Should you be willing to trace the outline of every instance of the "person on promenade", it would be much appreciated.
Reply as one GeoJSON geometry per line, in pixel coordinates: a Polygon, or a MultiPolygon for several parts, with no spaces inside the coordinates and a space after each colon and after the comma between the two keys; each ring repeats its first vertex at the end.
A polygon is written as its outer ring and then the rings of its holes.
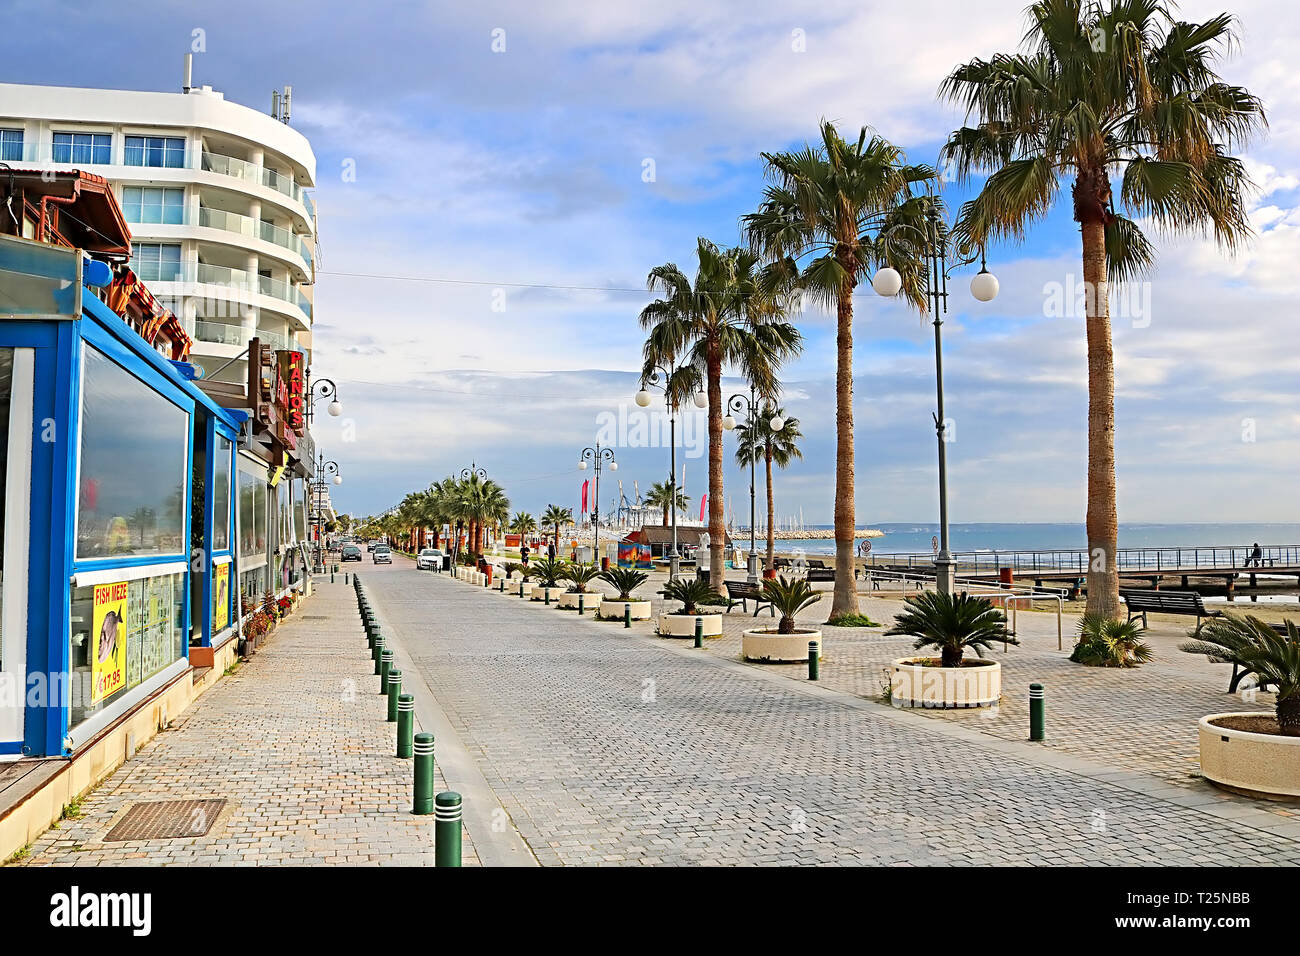
{"type": "Polygon", "coordinates": [[[530,550],[526,544],[521,543],[520,553],[521,555],[521,560],[524,565],[527,565],[530,550]]]}
{"type": "Polygon", "coordinates": [[[1262,567],[1262,549],[1258,542],[1254,543],[1251,553],[1245,563],[1246,568],[1252,566],[1258,567],[1262,567]]]}

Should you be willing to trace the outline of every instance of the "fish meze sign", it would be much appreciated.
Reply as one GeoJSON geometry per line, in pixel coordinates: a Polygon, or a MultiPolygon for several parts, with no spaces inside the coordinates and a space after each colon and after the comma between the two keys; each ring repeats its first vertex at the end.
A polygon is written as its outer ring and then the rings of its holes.
{"type": "Polygon", "coordinates": [[[110,696],[123,688],[125,681],[126,649],[126,614],[128,587],[126,581],[95,585],[92,626],[93,643],[91,650],[92,687],[91,702],[96,703],[110,696]]]}

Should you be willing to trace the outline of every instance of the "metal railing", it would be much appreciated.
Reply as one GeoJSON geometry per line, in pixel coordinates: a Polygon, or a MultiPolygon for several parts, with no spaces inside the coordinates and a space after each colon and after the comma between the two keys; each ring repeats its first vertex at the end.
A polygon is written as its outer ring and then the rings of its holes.
{"type": "Polygon", "coordinates": [[[267,222],[201,205],[199,209],[198,225],[230,232],[253,238],[258,238],[297,253],[306,265],[311,265],[311,255],[301,237],[291,231],[267,222]]]}
{"type": "MultiPolygon", "coordinates": [[[[1119,548],[1116,554],[1117,566],[1121,571],[1198,569],[1225,570],[1245,568],[1253,553],[1253,545],[1231,546],[1207,546],[1156,548],[1119,548]]],[[[997,572],[1005,567],[1015,571],[1072,572],[1086,574],[1090,563],[1087,549],[1029,549],[1021,550],[961,551],[951,553],[959,572],[997,572]]],[[[934,564],[934,553],[920,552],[891,554],[874,552],[861,560],[869,567],[896,567],[923,568],[934,564]]],[[[1261,545],[1260,571],[1273,566],[1300,566],[1300,545],[1261,545]]]]}
{"type": "Polygon", "coordinates": [[[263,343],[277,350],[302,350],[284,334],[258,328],[251,334],[241,326],[201,319],[197,319],[195,325],[195,338],[200,341],[224,345],[245,346],[254,333],[263,343]]]}

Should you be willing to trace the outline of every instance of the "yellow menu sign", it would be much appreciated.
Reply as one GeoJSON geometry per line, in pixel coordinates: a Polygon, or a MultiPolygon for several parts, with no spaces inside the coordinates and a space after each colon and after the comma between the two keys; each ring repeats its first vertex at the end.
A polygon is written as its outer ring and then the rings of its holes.
{"type": "Polygon", "coordinates": [[[212,631],[214,635],[223,630],[228,626],[230,619],[230,596],[229,581],[231,564],[227,562],[214,566],[214,598],[212,631]]]}
{"type": "Polygon", "coordinates": [[[127,640],[126,614],[128,587],[126,581],[95,586],[92,625],[92,685],[91,704],[97,703],[123,689],[126,681],[126,646],[127,640]]]}

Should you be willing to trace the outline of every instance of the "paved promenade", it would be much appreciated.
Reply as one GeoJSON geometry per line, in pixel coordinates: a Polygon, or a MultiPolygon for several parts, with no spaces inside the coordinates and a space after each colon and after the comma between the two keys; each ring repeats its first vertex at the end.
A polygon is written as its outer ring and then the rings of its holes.
{"type": "MultiPolygon", "coordinates": [[[[386,723],[386,699],[379,695],[353,592],[340,575],[332,586],[327,576],[318,579],[317,590],[252,659],[217,684],[82,802],[83,815],[49,831],[33,845],[25,865],[320,865],[433,864],[433,816],[411,815],[412,761],[395,758],[395,724],[386,723]],[[230,802],[206,837],[103,843],[103,838],[125,810],[140,802],[224,798],[230,802]]],[[[478,861],[468,836],[463,851],[466,866],[478,861]]],[[[447,788],[440,772],[436,781],[439,790],[447,788]]]]}

